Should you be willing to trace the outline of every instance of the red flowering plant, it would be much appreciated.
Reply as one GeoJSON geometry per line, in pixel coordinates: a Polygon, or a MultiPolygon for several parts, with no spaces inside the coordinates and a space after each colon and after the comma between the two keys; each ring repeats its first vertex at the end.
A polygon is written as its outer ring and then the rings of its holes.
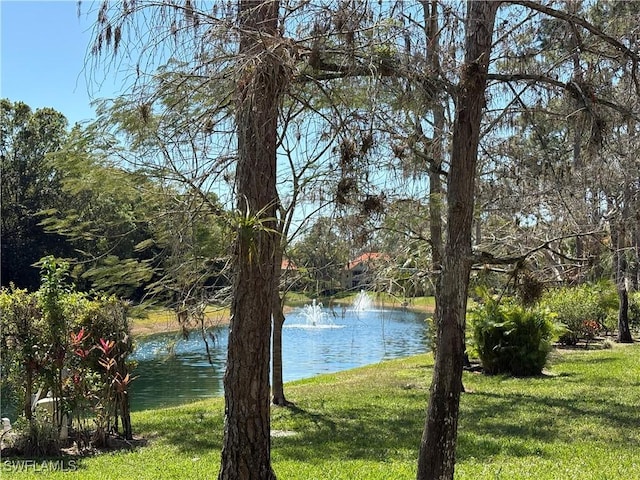
{"type": "MultiPolygon", "coordinates": [[[[35,420],[33,398],[39,391],[43,396],[49,392],[54,403],[53,434],[57,434],[54,444],[61,446],[62,429],[68,427],[69,441],[77,440],[79,447],[89,446],[93,432],[93,420],[103,414],[109,416],[105,421],[104,435],[124,435],[128,440],[132,438],[129,409],[128,387],[132,379],[127,358],[133,350],[128,321],[128,303],[113,297],[102,296],[94,297],[76,291],[68,280],[67,265],[48,258],[44,263],[41,288],[37,292],[31,293],[14,288],[0,290],[0,366],[2,370],[0,377],[0,387],[15,399],[17,409],[28,423],[35,420]],[[120,420],[123,430],[117,429],[120,420]],[[69,419],[74,421],[70,424],[65,422],[69,419]]],[[[35,430],[29,428],[23,432],[28,441],[38,439],[30,437],[35,430]]]]}
{"type": "Polygon", "coordinates": [[[70,335],[71,339],[70,344],[71,349],[73,349],[75,354],[82,359],[86,359],[89,354],[91,352],[83,347],[83,341],[89,337],[86,334],[84,327],[82,327],[78,333],[71,332],[70,335]]]}
{"type": "Polygon", "coordinates": [[[594,340],[601,331],[602,329],[601,325],[595,320],[584,320],[581,324],[580,333],[585,341],[585,348],[588,348],[589,342],[594,340]]]}
{"type": "Polygon", "coordinates": [[[76,356],[86,355],[85,362],[93,376],[91,389],[92,419],[95,424],[92,429],[92,445],[96,447],[107,446],[111,435],[121,435],[128,439],[132,438],[129,406],[128,385],[133,379],[129,373],[130,365],[127,357],[133,350],[133,344],[129,332],[127,317],[128,304],[113,297],[102,297],[92,302],[92,306],[85,314],[83,320],[77,324],[85,327],[85,340],[76,356]]]}
{"type": "Polygon", "coordinates": [[[72,352],[67,361],[68,374],[64,386],[64,392],[69,411],[73,412],[73,417],[77,433],[76,439],[79,448],[89,447],[91,436],[91,428],[88,419],[94,415],[94,398],[100,387],[100,377],[91,366],[91,354],[94,348],[90,343],[90,335],[83,326],[78,332],[70,331],[69,351],[72,352]]]}

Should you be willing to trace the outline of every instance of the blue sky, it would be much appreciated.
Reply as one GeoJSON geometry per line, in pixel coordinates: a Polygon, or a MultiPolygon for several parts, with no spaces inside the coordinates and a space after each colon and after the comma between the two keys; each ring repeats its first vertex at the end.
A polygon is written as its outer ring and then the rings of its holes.
{"type": "Polygon", "coordinates": [[[90,103],[93,98],[113,97],[121,87],[114,74],[106,75],[84,66],[87,62],[93,18],[87,15],[91,2],[85,0],[82,5],[82,14],[79,18],[77,1],[62,1],[0,0],[0,97],[25,102],[33,108],[52,107],[66,116],[70,123],[93,119],[95,115],[90,103]]]}

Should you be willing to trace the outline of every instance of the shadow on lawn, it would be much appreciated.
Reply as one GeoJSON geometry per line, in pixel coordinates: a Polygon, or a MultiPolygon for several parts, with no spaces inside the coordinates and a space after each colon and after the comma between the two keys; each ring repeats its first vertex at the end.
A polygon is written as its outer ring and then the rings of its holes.
{"type": "MultiPolygon", "coordinates": [[[[613,447],[617,442],[606,433],[612,428],[622,431],[640,423],[640,413],[630,405],[625,405],[613,399],[596,396],[586,398],[578,392],[562,397],[545,394],[474,392],[464,401],[459,432],[460,438],[457,455],[459,459],[474,457],[482,459],[497,454],[505,454],[518,457],[530,455],[543,456],[542,444],[558,441],[569,444],[579,440],[571,422],[587,422],[593,426],[588,432],[590,441],[603,442],[613,447]]],[[[617,441],[622,448],[628,448],[627,440],[623,436],[617,441]]]]}
{"type": "Polygon", "coordinates": [[[150,439],[151,444],[168,444],[176,446],[179,450],[192,454],[209,452],[213,450],[221,450],[222,446],[223,418],[223,410],[204,406],[199,402],[192,405],[187,405],[166,410],[169,412],[174,411],[174,415],[163,414],[157,417],[147,418],[140,425],[142,435],[150,439]]]}
{"type": "Polygon", "coordinates": [[[365,459],[383,461],[391,457],[396,458],[399,451],[403,455],[409,454],[416,459],[424,422],[424,409],[411,409],[406,401],[401,400],[390,408],[383,402],[377,409],[375,405],[362,405],[357,403],[330,411],[314,411],[312,406],[308,408],[294,407],[290,409],[291,420],[295,425],[293,429],[297,435],[273,439],[274,449],[279,456],[297,461],[318,462],[326,460],[340,460],[365,459]]]}
{"type": "MultiPolygon", "coordinates": [[[[639,436],[632,432],[640,423],[640,411],[632,407],[631,397],[615,398],[603,394],[604,387],[599,378],[586,380],[577,368],[559,375],[530,379],[505,379],[505,384],[488,377],[465,377],[465,385],[473,391],[462,395],[458,455],[459,461],[473,457],[482,461],[498,454],[517,457],[544,456],[548,446],[558,441],[569,445],[577,441],[576,432],[585,432],[590,441],[629,448],[624,439],[636,442],[639,436]],[[629,435],[617,434],[631,428],[629,435]]],[[[410,374],[392,385],[381,383],[373,397],[369,387],[364,390],[366,397],[360,399],[357,391],[319,391],[313,388],[295,389],[297,406],[273,409],[272,429],[287,434],[272,437],[272,447],[276,457],[299,461],[317,463],[329,460],[344,460],[363,459],[377,461],[417,458],[424,423],[428,392],[425,373],[410,374]],[[325,397],[332,401],[325,406],[325,397]]],[[[218,451],[222,448],[223,409],[200,404],[175,409],[175,417],[145,418],[143,435],[159,432],[155,441],[177,446],[180,450],[191,453],[218,451]]],[[[608,382],[618,384],[625,379],[615,374],[608,382]]],[[[631,381],[625,384],[630,389],[631,381]]]]}

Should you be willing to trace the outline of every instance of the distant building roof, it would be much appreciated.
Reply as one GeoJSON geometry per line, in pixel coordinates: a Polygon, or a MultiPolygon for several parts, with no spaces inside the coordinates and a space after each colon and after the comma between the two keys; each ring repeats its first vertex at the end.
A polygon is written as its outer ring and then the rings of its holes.
{"type": "Polygon", "coordinates": [[[281,270],[285,271],[289,270],[296,270],[298,269],[297,265],[290,260],[286,258],[283,257],[281,264],[281,270]]]}
{"type": "Polygon", "coordinates": [[[389,258],[386,254],[378,252],[368,252],[362,254],[349,262],[347,264],[345,267],[346,270],[351,270],[363,263],[367,264],[375,262],[381,260],[386,260],[389,258]]]}

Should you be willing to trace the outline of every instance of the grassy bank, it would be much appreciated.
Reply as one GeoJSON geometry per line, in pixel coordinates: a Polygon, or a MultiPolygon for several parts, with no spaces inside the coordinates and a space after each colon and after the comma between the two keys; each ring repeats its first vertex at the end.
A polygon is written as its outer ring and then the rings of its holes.
{"type": "MultiPolygon", "coordinates": [[[[517,379],[465,373],[464,382],[468,392],[462,397],[457,472],[457,479],[530,479],[543,480],[576,479],[587,480],[640,478],[640,344],[605,350],[555,352],[546,376],[530,379],[517,379]]],[[[288,397],[298,405],[292,409],[273,408],[273,466],[280,479],[411,479],[415,477],[417,451],[422,431],[432,364],[431,355],[422,355],[345,372],[292,383],[287,386],[288,397]]],[[[175,408],[135,413],[133,417],[134,430],[149,439],[148,445],[131,452],[117,452],[79,460],[71,465],[77,471],[50,473],[27,468],[28,473],[9,473],[8,478],[123,479],[198,479],[215,478],[219,464],[223,419],[222,398],[175,408]]],[[[3,459],[3,478],[12,466],[3,459]]]]}
{"type": "MultiPolygon", "coordinates": [[[[131,322],[132,333],[136,336],[142,336],[155,333],[180,331],[181,327],[172,311],[159,309],[148,312],[143,318],[134,318],[131,322]]],[[[383,293],[372,292],[370,295],[377,306],[388,308],[397,308],[406,307],[413,310],[432,313],[435,305],[433,297],[417,297],[405,300],[383,293]]],[[[215,326],[229,324],[229,308],[215,307],[209,307],[205,312],[207,319],[207,324],[215,326]]],[[[292,292],[287,295],[287,302],[285,310],[303,306],[311,303],[314,299],[304,294],[292,292]]],[[[326,308],[337,305],[351,305],[355,300],[357,293],[352,293],[336,299],[332,298],[319,299],[326,308]]]]}
{"type": "MultiPolygon", "coordinates": [[[[176,332],[181,330],[181,325],[179,324],[173,311],[158,309],[147,312],[145,316],[140,318],[133,318],[131,321],[131,331],[134,336],[143,336],[156,333],[171,332],[176,332]]],[[[209,307],[205,310],[206,324],[210,326],[226,325],[229,321],[229,309],[221,307],[209,307]]],[[[191,327],[195,328],[196,324],[191,327]]]]}

